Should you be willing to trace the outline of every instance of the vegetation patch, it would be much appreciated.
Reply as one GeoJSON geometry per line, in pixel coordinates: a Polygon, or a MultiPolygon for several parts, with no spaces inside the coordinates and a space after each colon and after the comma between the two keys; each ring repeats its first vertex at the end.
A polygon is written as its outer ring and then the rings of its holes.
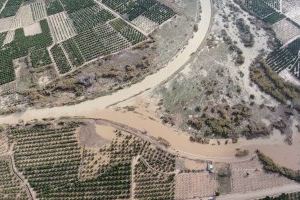
{"type": "MultiPolygon", "coordinates": [[[[209,107],[205,107],[202,111],[203,114],[201,116],[197,115],[189,118],[187,122],[188,125],[198,131],[204,132],[204,136],[213,136],[219,138],[235,138],[241,135],[245,136],[250,139],[260,136],[267,135],[270,133],[266,127],[261,124],[256,124],[251,118],[252,114],[250,108],[242,104],[238,104],[233,106],[225,105],[216,105],[209,107]]],[[[203,143],[207,143],[205,139],[201,139],[196,136],[191,138],[191,141],[197,141],[203,143]]]]}
{"type": "Polygon", "coordinates": [[[47,4],[46,9],[48,17],[50,15],[56,14],[60,12],[63,12],[64,10],[63,5],[62,5],[60,0],[51,0],[47,2],[47,4]]]}
{"type": "Polygon", "coordinates": [[[131,43],[134,45],[140,42],[141,42],[147,38],[141,33],[128,24],[123,20],[119,18],[115,20],[110,22],[110,25],[118,32],[124,37],[131,43]]]}
{"type": "Polygon", "coordinates": [[[45,48],[41,48],[43,49],[32,49],[30,52],[30,59],[33,67],[35,68],[40,67],[51,64],[52,63],[48,50],[45,48]]]}
{"type": "Polygon", "coordinates": [[[73,39],[72,38],[68,40],[64,42],[63,41],[63,46],[67,53],[69,58],[71,61],[72,65],[77,67],[82,65],[84,63],[84,59],[77,45],[73,39]]]}
{"type": "Polygon", "coordinates": [[[29,198],[26,193],[26,191],[24,187],[22,187],[20,180],[13,174],[11,164],[11,162],[7,160],[9,159],[1,158],[0,156],[0,199],[24,199],[24,200],[29,198]]]}
{"type": "Polygon", "coordinates": [[[70,17],[72,20],[76,29],[79,33],[91,28],[95,27],[96,25],[100,23],[103,24],[109,20],[113,19],[114,17],[110,12],[106,10],[99,7],[100,6],[95,5],[95,6],[85,8],[77,11],[70,14],[70,17]]]}
{"type": "Polygon", "coordinates": [[[300,199],[300,193],[292,193],[288,194],[282,194],[279,196],[275,197],[271,197],[267,196],[267,197],[260,200],[296,200],[300,199]]]}
{"type": "Polygon", "coordinates": [[[252,47],[254,44],[254,36],[251,32],[250,30],[250,26],[246,24],[245,25],[245,20],[242,18],[240,18],[236,20],[236,25],[239,31],[241,41],[244,45],[246,47],[252,47]]]}
{"type": "Polygon", "coordinates": [[[296,171],[288,168],[277,165],[273,160],[261,152],[259,151],[257,151],[257,154],[259,159],[263,165],[263,168],[267,171],[269,171],[275,173],[279,173],[279,174],[288,178],[295,181],[300,182],[300,170],[296,171]]]}
{"type": "Polygon", "coordinates": [[[294,107],[298,110],[300,110],[300,89],[295,86],[294,85],[284,81],[283,79],[279,77],[277,73],[276,73],[262,60],[257,60],[250,69],[250,76],[251,80],[257,84],[262,90],[270,95],[276,99],[280,102],[286,104],[290,102],[292,103],[294,107]]]}
{"type": "Polygon", "coordinates": [[[136,182],[135,191],[135,198],[140,199],[157,199],[172,200],[174,199],[175,189],[175,174],[166,174],[157,172],[151,169],[140,159],[139,159],[137,164],[135,167],[134,181],[136,182]]]}
{"type": "Polygon", "coordinates": [[[5,6],[5,7],[0,14],[0,18],[10,17],[16,15],[17,12],[20,7],[24,1],[25,0],[8,0],[8,1],[5,6]]]}
{"type": "Polygon", "coordinates": [[[69,72],[71,69],[72,68],[66,56],[63,51],[63,50],[60,45],[55,45],[52,49],[51,47],[51,52],[52,54],[59,71],[62,74],[69,72]]]}
{"type": "MultiPolygon", "coordinates": [[[[13,147],[15,166],[24,176],[27,180],[39,199],[105,199],[109,200],[122,199],[128,199],[133,195],[140,198],[155,199],[174,199],[174,184],[175,156],[170,154],[135,136],[117,131],[113,140],[109,143],[100,147],[89,147],[79,145],[76,130],[82,126],[86,126],[85,122],[79,120],[74,121],[69,119],[53,121],[55,120],[45,120],[32,123],[22,124],[6,127],[5,132],[8,137],[8,141],[13,147]],[[152,198],[154,193],[156,198],[152,198]]],[[[0,175],[7,176],[8,172],[1,169],[0,175]]],[[[1,180],[0,182],[0,192],[1,190],[1,180]]],[[[0,161],[0,169],[2,165],[0,161]]]]}
{"type": "Polygon", "coordinates": [[[47,47],[52,44],[52,40],[48,24],[46,20],[40,21],[42,32],[43,33],[32,36],[25,36],[23,29],[17,29],[15,32],[15,36],[14,40],[10,43],[3,46],[0,51],[0,84],[4,84],[13,81],[15,78],[15,74],[12,61],[14,59],[24,57],[29,55],[30,49],[34,48],[38,49],[42,49],[47,47]]]}
{"type": "Polygon", "coordinates": [[[72,13],[79,10],[95,5],[95,2],[92,0],[84,0],[86,1],[78,0],[61,0],[61,4],[62,3],[64,8],[68,13],[72,13]]]}
{"type": "Polygon", "coordinates": [[[273,24],[285,18],[285,16],[277,11],[274,7],[269,4],[268,5],[268,1],[260,0],[233,0],[237,3],[244,9],[260,18],[261,19],[268,23],[273,24]]]}

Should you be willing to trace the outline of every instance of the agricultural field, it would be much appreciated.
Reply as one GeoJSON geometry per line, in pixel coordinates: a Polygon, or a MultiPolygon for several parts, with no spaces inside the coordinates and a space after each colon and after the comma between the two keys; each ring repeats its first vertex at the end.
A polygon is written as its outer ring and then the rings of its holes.
{"type": "Polygon", "coordinates": [[[299,58],[300,46],[300,38],[298,38],[288,44],[277,49],[270,53],[266,59],[267,64],[271,67],[274,71],[279,73],[285,69],[288,69],[290,72],[292,74],[299,79],[300,79],[300,66],[299,62],[300,62],[299,58]]]}
{"type": "Polygon", "coordinates": [[[150,33],[151,31],[155,30],[155,28],[159,26],[159,24],[154,22],[147,18],[141,15],[140,16],[136,18],[131,22],[134,24],[146,33],[150,33]]]}
{"type": "Polygon", "coordinates": [[[62,5],[60,0],[48,0],[50,1],[46,1],[46,11],[48,16],[56,14],[64,11],[63,5],[62,5]]]}
{"type": "Polygon", "coordinates": [[[292,40],[298,36],[299,34],[300,36],[300,27],[298,26],[294,23],[289,20],[285,19],[284,19],[272,25],[272,27],[276,34],[276,37],[284,44],[292,40]]]}
{"type": "MultiPolygon", "coordinates": [[[[42,199],[82,198],[87,199],[104,198],[108,200],[121,199],[128,199],[132,196],[138,199],[151,198],[155,192],[156,199],[174,199],[174,178],[175,156],[172,155],[158,148],[136,136],[129,134],[119,130],[112,132],[104,133],[109,130],[99,121],[84,120],[82,121],[75,120],[53,121],[49,120],[25,125],[7,127],[6,132],[9,144],[13,145],[13,159],[16,167],[23,175],[28,182],[31,189],[37,198],[42,199]],[[98,146],[91,146],[89,137],[97,138],[98,146]]],[[[9,171],[1,170],[0,176],[7,176],[9,171]]],[[[0,167],[2,170],[2,163],[0,160],[0,167]]],[[[0,184],[1,188],[2,178],[0,184]]],[[[8,193],[11,195],[15,193],[8,193]]]]}
{"type": "Polygon", "coordinates": [[[140,28],[146,33],[148,33],[152,31],[159,25],[171,18],[176,14],[172,9],[161,3],[155,0],[140,0],[133,2],[129,4],[123,1],[103,0],[102,3],[119,13],[134,24],[135,24],[140,28]]]}
{"type": "Polygon", "coordinates": [[[1,26],[0,27],[0,31],[1,33],[6,32],[9,30],[10,30],[11,26],[12,22],[13,24],[14,18],[15,17],[8,17],[6,18],[0,18],[0,22],[1,26]]]}
{"type": "Polygon", "coordinates": [[[215,192],[218,188],[218,183],[216,179],[216,176],[208,173],[209,172],[203,171],[205,172],[185,173],[181,173],[177,175],[176,176],[175,199],[181,200],[182,199],[191,199],[195,197],[204,197],[213,196],[215,192]]]}
{"type": "Polygon", "coordinates": [[[72,67],[71,66],[68,59],[61,46],[59,45],[55,45],[55,46],[51,48],[51,53],[58,69],[58,71],[62,74],[63,74],[70,71],[72,67]]]}
{"type": "Polygon", "coordinates": [[[83,1],[79,0],[60,0],[64,8],[64,10],[68,12],[68,13],[72,13],[79,10],[92,6],[96,4],[93,0],[87,0],[83,1]]]}
{"type": "Polygon", "coordinates": [[[9,158],[5,157],[0,157],[0,198],[3,199],[16,199],[25,200],[29,199],[29,198],[24,187],[18,178],[13,174],[11,166],[11,161],[9,161],[9,158]]]}
{"type": "Polygon", "coordinates": [[[6,2],[6,0],[0,0],[0,10],[1,10],[6,2]]]}
{"type": "Polygon", "coordinates": [[[36,68],[48,65],[52,63],[48,50],[45,48],[41,48],[43,49],[31,49],[30,54],[30,60],[32,64],[32,67],[36,68]]]}
{"type": "Polygon", "coordinates": [[[145,16],[151,20],[160,24],[167,20],[176,14],[175,13],[174,11],[168,7],[155,0],[140,0],[133,2],[129,4],[128,3],[123,1],[103,0],[102,3],[119,13],[126,16],[130,22],[136,18],[141,15],[145,16]]]}
{"type": "Polygon", "coordinates": [[[16,15],[16,14],[21,6],[21,5],[23,2],[23,0],[8,0],[8,1],[5,6],[1,13],[0,14],[0,18],[4,18],[9,17],[16,15]]]}
{"type": "Polygon", "coordinates": [[[76,31],[71,21],[66,12],[61,12],[56,14],[55,14],[48,17],[49,26],[51,31],[51,33],[56,44],[64,41],[75,36],[76,35],[76,31]]]}
{"type": "Polygon", "coordinates": [[[42,32],[43,33],[32,36],[25,36],[24,31],[23,29],[17,29],[14,34],[13,41],[10,35],[9,41],[5,42],[6,43],[2,48],[0,51],[1,62],[0,67],[2,72],[0,76],[1,76],[0,83],[2,84],[10,82],[14,80],[15,76],[12,60],[18,58],[26,56],[28,56],[29,52],[30,49],[34,47],[37,48],[46,48],[46,47],[51,45],[52,41],[52,39],[50,35],[50,31],[48,26],[47,21],[44,20],[40,22],[42,32]]]}
{"type": "Polygon", "coordinates": [[[146,37],[141,33],[132,27],[123,20],[121,19],[117,19],[112,21],[111,20],[110,24],[113,28],[129,41],[132,45],[134,45],[146,39],[146,37]]]}
{"type": "Polygon", "coordinates": [[[47,16],[45,2],[43,1],[36,1],[30,4],[31,10],[33,17],[34,21],[39,21],[43,19],[47,16]]]}
{"type": "MultiPolygon", "coordinates": [[[[242,4],[248,11],[254,14],[267,23],[272,24],[273,24],[285,18],[285,16],[278,11],[278,7],[277,5],[279,4],[277,0],[264,1],[260,0],[245,0],[242,4]]],[[[241,1],[240,1],[238,2],[243,2],[241,1]]]]}
{"type": "Polygon", "coordinates": [[[85,8],[77,11],[70,14],[70,18],[71,18],[78,33],[80,33],[86,30],[94,27],[99,24],[103,24],[110,20],[114,18],[114,16],[108,11],[96,5],[94,6],[85,8]]]}
{"type": "MultiPolygon", "coordinates": [[[[128,40],[124,37],[116,30],[112,26],[105,24],[101,24],[87,31],[81,33],[77,35],[74,39],[85,60],[91,60],[100,56],[104,56],[108,54],[116,52],[131,46],[128,40]]],[[[134,41],[140,40],[140,38],[145,39],[139,32],[133,32],[135,31],[133,28],[131,33],[129,28],[128,33],[129,34],[133,33],[137,35],[130,35],[134,41]]]]}
{"type": "MultiPolygon", "coordinates": [[[[0,19],[5,27],[0,27],[0,32],[6,35],[6,46],[12,46],[17,42],[16,37],[22,29],[26,38],[36,38],[44,32],[39,24],[46,22],[49,28],[49,36],[52,42],[42,46],[29,45],[28,49],[17,55],[8,59],[15,62],[5,64],[14,75],[4,81],[1,86],[13,81],[19,85],[23,85],[19,78],[19,73],[23,73],[24,69],[28,70],[27,82],[31,82],[31,87],[22,88],[21,98],[15,101],[23,102],[24,107],[28,102],[45,95],[47,93],[40,93],[47,88],[59,86],[58,81],[62,81],[64,76],[68,85],[67,89],[61,87],[63,94],[68,93],[64,101],[77,100],[78,95],[83,94],[99,96],[119,87],[139,81],[156,69],[161,68],[185,45],[193,33],[193,26],[200,18],[195,10],[200,9],[199,5],[191,12],[187,12],[178,17],[174,17],[177,3],[169,3],[170,8],[163,4],[156,1],[137,1],[145,4],[145,10],[130,21],[127,17],[116,12],[102,2],[88,1],[84,3],[75,1],[51,0],[43,1],[38,0],[24,3],[14,17],[0,19]],[[157,9],[157,22],[153,18],[142,15],[149,15],[146,11],[153,7],[157,9]],[[180,38],[176,38],[174,29],[180,27],[180,38]],[[32,89],[41,94],[35,94],[25,99],[32,89]],[[162,46],[160,40],[166,40],[167,45],[162,46]],[[38,60],[35,56],[39,51],[42,55],[38,60]],[[164,36],[172,31],[172,38],[164,36]],[[92,78],[87,77],[93,67],[92,78]],[[23,64],[16,65],[21,57],[23,64]],[[99,67],[103,62],[108,62],[103,66],[99,67]],[[76,7],[75,4],[84,4],[76,7]],[[184,14],[189,13],[188,17],[184,14]],[[75,96],[72,92],[76,91],[75,96]],[[81,82],[75,85],[77,81],[81,82]],[[155,56],[159,54],[163,56],[155,56]]],[[[194,0],[187,9],[200,3],[194,0]]],[[[61,102],[51,100],[51,104],[61,102]]],[[[61,90],[51,89],[52,93],[61,90]]],[[[47,97],[58,97],[58,95],[51,95],[47,97]]],[[[133,9],[130,16],[135,16],[133,9]]],[[[16,91],[12,88],[11,92],[16,91]]]]}
{"type": "Polygon", "coordinates": [[[63,47],[65,50],[70,60],[72,65],[77,67],[82,65],[85,61],[82,54],[81,53],[77,45],[74,40],[74,39],[70,38],[72,39],[66,40],[68,41],[63,42],[63,47]]]}
{"type": "Polygon", "coordinates": [[[285,0],[283,1],[282,2],[282,11],[289,17],[299,25],[300,25],[300,15],[299,11],[300,7],[300,2],[297,0],[285,0]]]}
{"type": "MultiPolygon", "coordinates": [[[[60,75],[70,71],[72,66],[77,67],[84,65],[85,63],[94,59],[116,53],[135,45],[145,41],[147,37],[132,25],[123,19],[118,17],[109,10],[91,0],[86,2],[63,0],[35,1],[25,4],[16,0],[9,0],[8,6],[14,5],[19,8],[14,11],[7,7],[0,13],[4,15],[0,21],[1,25],[1,32],[0,42],[6,50],[2,55],[8,63],[12,63],[9,60],[27,56],[32,61],[31,66],[35,67],[39,67],[51,64],[50,58],[55,61],[54,64],[58,66],[58,61],[63,61],[57,68],[60,75]],[[37,52],[41,52],[42,56],[39,60],[34,56],[37,52]],[[55,45],[50,52],[46,52],[45,48],[55,45]],[[3,14],[6,8],[13,13],[9,14],[3,14]],[[34,44],[34,40],[41,40],[42,44],[34,44]],[[14,50],[18,44],[21,44],[19,48],[14,50]],[[29,55],[29,49],[33,53],[29,55]]],[[[166,16],[171,16],[172,10],[163,5],[154,1],[140,1],[148,8],[155,6],[159,6],[162,19],[167,20],[166,16]]],[[[159,22],[153,22],[148,18],[140,16],[146,23],[139,21],[135,22],[143,27],[142,30],[149,28],[146,33],[148,33],[158,27],[159,22]]],[[[2,81],[0,85],[13,81],[16,76],[8,74],[9,77],[2,81]]],[[[6,64],[6,68],[11,68],[2,70],[14,74],[13,64],[6,64]]]]}

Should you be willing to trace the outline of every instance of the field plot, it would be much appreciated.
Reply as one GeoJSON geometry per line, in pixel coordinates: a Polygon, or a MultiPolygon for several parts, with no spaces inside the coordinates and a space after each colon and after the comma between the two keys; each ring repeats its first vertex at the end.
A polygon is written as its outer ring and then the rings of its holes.
{"type": "Polygon", "coordinates": [[[296,26],[296,25],[292,23],[288,20],[286,19],[284,19],[272,25],[273,28],[276,34],[277,38],[281,40],[283,44],[284,44],[299,35],[300,35],[300,28],[296,26]]]}
{"type": "Polygon", "coordinates": [[[66,40],[68,41],[63,42],[63,47],[67,53],[72,65],[76,67],[77,67],[83,64],[84,63],[84,59],[77,45],[74,40],[74,39],[70,38],[72,39],[66,40]]]}
{"type": "MultiPolygon", "coordinates": [[[[273,24],[279,21],[285,17],[270,5],[271,4],[269,0],[267,4],[264,0],[245,0],[245,5],[248,10],[256,15],[263,20],[268,23],[273,24]]],[[[274,1],[276,0],[272,0],[274,1]]]]}
{"type": "Polygon", "coordinates": [[[0,199],[16,199],[25,200],[29,198],[27,195],[25,188],[21,185],[21,183],[13,173],[11,168],[10,165],[11,165],[10,161],[0,158],[0,199]]]}
{"type": "Polygon", "coordinates": [[[8,33],[0,33],[0,48],[2,46],[4,41],[6,37],[6,34],[8,33]]]}
{"type": "Polygon", "coordinates": [[[159,24],[154,22],[151,20],[141,15],[140,16],[136,18],[131,22],[146,33],[148,34],[154,30],[159,26],[159,24]]]}
{"type": "Polygon", "coordinates": [[[231,184],[232,186],[232,192],[235,193],[243,193],[251,191],[261,190],[274,187],[278,187],[286,184],[290,184],[294,183],[294,182],[284,177],[277,174],[267,173],[262,169],[262,166],[258,160],[259,159],[254,159],[254,160],[246,162],[241,163],[237,163],[231,164],[231,174],[232,180],[231,184]]]}
{"type": "MultiPolygon", "coordinates": [[[[175,162],[174,156],[154,147],[149,143],[129,134],[118,131],[110,141],[100,147],[90,148],[89,143],[83,144],[79,141],[88,134],[87,130],[78,126],[86,126],[86,123],[80,125],[76,122],[68,121],[57,121],[60,123],[43,123],[35,124],[19,127],[10,127],[7,131],[9,142],[13,143],[14,157],[17,169],[22,173],[27,180],[39,199],[103,199],[107,200],[124,199],[130,199],[132,189],[135,197],[139,199],[149,199],[154,193],[157,199],[169,200],[174,199],[174,174],[165,169],[174,170],[175,162]],[[142,157],[148,155],[156,162],[150,163],[142,157]],[[138,163],[134,163],[133,159],[139,157],[138,163]],[[136,187],[132,187],[133,185],[132,180],[136,181],[136,187]],[[158,161],[161,155],[163,165],[158,161]]],[[[98,141],[103,138],[97,136],[98,141]]]]}
{"type": "Polygon", "coordinates": [[[52,48],[51,49],[51,53],[58,68],[59,73],[63,74],[70,71],[72,67],[71,66],[63,50],[60,45],[56,45],[52,48]]]}
{"type": "Polygon", "coordinates": [[[15,74],[13,66],[12,59],[10,57],[10,52],[6,51],[0,51],[0,85],[14,81],[15,77],[15,74]]]}
{"type": "Polygon", "coordinates": [[[298,10],[299,11],[300,6],[300,2],[297,0],[283,0],[282,3],[282,8],[283,12],[289,15],[288,13],[290,12],[295,13],[293,12],[298,10]]]}
{"type": "Polygon", "coordinates": [[[4,5],[7,0],[0,0],[0,11],[2,9],[4,5]]]}
{"type": "Polygon", "coordinates": [[[143,12],[143,16],[144,16],[155,22],[159,24],[163,24],[162,23],[175,15],[174,11],[168,7],[162,4],[156,4],[156,5],[152,7],[147,11],[144,14],[143,12]]]}
{"type": "Polygon", "coordinates": [[[269,54],[266,60],[268,65],[275,71],[279,73],[285,69],[288,69],[293,75],[299,79],[300,79],[300,59],[299,55],[300,49],[300,38],[298,38],[288,44],[287,45],[275,50],[269,54]]]}
{"type": "Polygon", "coordinates": [[[25,36],[31,36],[35,35],[40,34],[42,33],[42,29],[41,28],[40,23],[37,22],[37,23],[32,24],[28,26],[24,27],[24,32],[25,36]]]}
{"type": "Polygon", "coordinates": [[[117,52],[123,49],[128,48],[131,44],[119,33],[114,30],[111,26],[105,25],[97,25],[94,29],[95,33],[100,40],[100,41],[103,45],[105,49],[104,54],[109,54],[117,52]]]}
{"type": "Polygon", "coordinates": [[[93,0],[84,0],[86,1],[78,0],[60,0],[63,5],[64,9],[69,13],[72,13],[78,10],[79,10],[92,6],[96,4],[93,0]]]}
{"type": "Polygon", "coordinates": [[[32,49],[30,52],[30,59],[33,67],[35,68],[40,67],[51,64],[52,63],[48,50],[45,48],[41,48],[43,49],[32,49]]]}
{"type": "Polygon", "coordinates": [[[214,195],[218,188],[218,183],[215,177],[212,175],[206,172],[201,172],[203,173],[183,173],[176,175],[175,180],[176,180],[175,191],[175,199],[181,200],[186,199],[192,199],[196,197],[206,197],[214,195]]]}
{"type": "Polygon", "coordinates": [[[134,198],[137,199],[152,199],[154,196],[156,200],[157,199],[172,200],[174,199],[174,174],[158,173],[160,172],[155,171],[150,168],[143,162],[141,158],[139,158],[138,162],[134,168],[134,181],[136,185],[135,184],[134,193],[134,198]]]}
{"type": "Polygon", "coordinates": [[[267,62],[267,64],[269,64],[273,70],[279,73],[280,72],[286,68],[292,68],[297,60],[297,57],[291,53],[288,49],[284,48],[280,48],[276,50],[275,50],[271,53],[268,56],[266,60],[267,62]]]}
{"type": "Polygon", "coordinates": [[[4,45],[11,43],[14,39],[15,35],[15,31],[13,29],[12,31],[8,31],[5,38],[3,42],[3,46],[4,45]]]}
{"type": "MultiPolygon", "coordinates": [[[[0,157],[3,156],[7,155],[7,154],[9,147],[8,143],[8,139],[6,135],[2,133],[0,133],[0,157]]],[[[0,94],[2,92],[1,90],[0,94]]]]}
{"type": "Polygon", "coordinates": [[[10,30],[10,28],[13,22],[14,18],[15,17],[9,17],[5,18],[0,18],[0,25],[1,23],[0,30],[0,34],[1,32],[5,32],[9,30],[10,30]]]}
{"type": "Polygon", "coordinates": [[[90,30],[83,32],[74,37],[74,39],[80,50],[85,60],[91,60],[100,56],[104,55],[105,50],[103,44],[100,43],[101,38],[97,37],[96,33],[93,31],[90,30]]]}
{"type": "Polygon", "coordinates": [[[31,10],[33,17],[34,21],[38,21],[43,19],[47,16],[46,9],[44,1],[36,1],[30,4],[31,10]]]}
{"type": "Polygon", "coordinates": [[[46,48],[52,44],[52,40],[49,29],[48,24],[46,20],[43,20],[39,22],[43,33],[32,36],[25,36],[24,30],[22,29],[16,29],[14,39],[11,43],[4,45],[0,51],[0,84],[2,84],[10,82],[14,80],[15,79],[15,75],[12,60],[15,59],[23,57],[28,56],[29,52],[30,49],[34,47],[38,49],[42,48],[46,48]]]}
{"type": "Polygon", "coordinates": [[[78,33],[94,27],[98,24],[100,23],[103,24],[109,20],[113,19],[114,17],[110,12],[96,5],[94,6],[85,8],[78,11],[74,12],[70,14],[70,18],[71,18],[78,33]]]}
{"type": "Polygon", "coordinates": [[[33,15],[31,11],[30,5],[25,5],[27,6],[21,6],[17,12],[15,16],[12,17],[12,21],[9,26],[9,30],[13,30],[24,27],[24,26],[28,26],[34,23],[33,15]]]}
{"type": "Polygon", "coordinates": [[[264,2],[272,8],[278,11],[281,11],[282,7],[281,9],[281,0],[264,0],[264,2]]]}
{"type": "Polygon", "coordinates": [[[50,15],[51,15],[59,13],[64,11],[63,5],[62,5],[60,0],[48,0],[50,1],[46,1],[46,9],[48,17],[50,15]]]}
{"type": "Polygon", "coordinates": [[[134,45],[140,42],[141,42],[147,38],[141,33],[128,24],[123,20],[119,18],[114,20],[109,23],[112,27],[124,37],[132,44],[134,45]]]}
{"type": "Polygon", "coordinates": [[[13,30],[18,29],[22,27],[22,21],[21,17],[14,16],[12,22],[10,26],[10,30],[13,30]]]}
{"type": "Polygon", "coordinates": [[[62,42],[76,35],[76,31],[74,27],[72,22],[65,11],[60,13],[49,16],[48,20],[52,36],[53,36],[55,42],[58,43],[62,42]]]}
{"type": "Polygon", "coordinates": [[[131,2],[118,0],[117,1],[113,0],[102,0],[102,3],[114,10],[122,15],[126,16],[127,19],[131,21],[142,15],[159,24],[160,24],[167,20],[176,14],[175,13],[171,8],[170,8],[160,3],[155,0],[139,0],[131,2]]]}
{"type": "Polygon", "coordinates": [[[16,14],[18,11],[20,7],[23,2],[23,0],[8,0],[8,1],[5,6],[5,7],[0,14],[0,18],[10,17],[16,15],[16,14]]]}
{"type": "Polygon", "coordinates": [[[16,18],[21,20],[21,25],[22,27],[30,25],[34,23],[33,15],[32,13],[31,6],[29,5],[24,5],[26,6],[21,6],[21,7],[18,11],[16,17],[16,18]]]}
{"type": "Polygon", "coordinates": [[[85,59],[86,60],[91,60],[95,58],[100,56],[104,56],[108,54],[117,52],[130,46],[130,43],[122,36],[111,27],[108,25],[104,24],[100,24],[93,29],[83,32],[76,36],[75,37],[74,39],[78,46],[81,52],[85,59]]]}

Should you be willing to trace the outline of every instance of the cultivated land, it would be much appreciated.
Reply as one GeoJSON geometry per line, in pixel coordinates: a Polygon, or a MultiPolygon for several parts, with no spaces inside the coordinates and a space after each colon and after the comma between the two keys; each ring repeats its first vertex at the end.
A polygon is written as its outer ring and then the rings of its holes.
{"type": "Polygon", "coordinates": [[[31,1],[9,0],[4,2],[0,2],[0,54],[0,118],[0,199],[130,199],[167,200],[226,199],[230,200],[281,199],[298,200],[300,191],[300,117],[299,58],[300,42],[297,0],[217,0],[213,1],[199,0],[139,0],[135,1],[95,0],[45,0],[31,1]]]}

